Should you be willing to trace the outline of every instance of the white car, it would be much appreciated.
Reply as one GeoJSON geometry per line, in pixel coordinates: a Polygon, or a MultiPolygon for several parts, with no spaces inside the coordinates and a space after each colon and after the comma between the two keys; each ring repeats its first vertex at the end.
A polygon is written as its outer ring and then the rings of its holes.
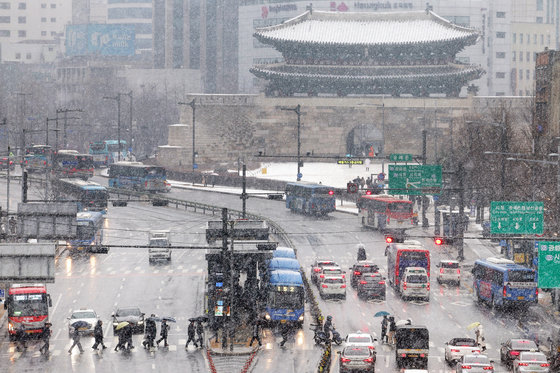
{"type": "Polygon", "coordinates": [[[333,276],[340,276],[344,278],[345,278],[345,272],[337,265],[333,265],[329,266],[325,266],[320,269],[317,273],[317,286],[321,288],[321,283],[326,277],[333,276]]]}
{"type": "Polygon", "coordinates": [[[441,260],[437,265],[438,270],[437,275],[437,283],[449,282],[456,283],[459,287],[461,279],[461,271],[459,262],[455,260],[441,260]]]}
{"type": "Polygon", "coordinates": [[[462,357],[457,363],[455,369],[456,373],[493,373],[494,371],[493,360],[490,360],[486,355],[480,354],[467,354],[462,357]]]}
{"type": "Polygon", "coordinates": [[[333,261],[335,260],[327,259],[316,259],[314,263],[311,266],[311,281],[316,284],[318,280],[318,274],[324,266],[334,266],[338,265],[333,261]]]}
{"type": "Polygon", "coordinates": [[[429,302],[430,294],[430,284],[428,275],[426,269],[422,267],[407,267],[404,271],[400,284],[399,291],[403,299],[410,298],[422,298],[429,302]]]}
{"type": "Polygon", "coordinates": [[[93,334],[94,328],[99,318],[95,311],[92,309],[80,309],[72,312],[71,316],[67,318],[68,320],[68,333],[70,337],[73,333],[74,329],[73,325],[77,322],[85,322],[84,326],[81,326],[77,329],[83,334],[93,334]]]}
{"type": "Polygon", "coordinates": [[[361,331],[356,331],[358,332],[348,334],[344,340],[344,346],[365,346],[374,351],[378,340],[371,335],[361,331]]]}
{"type": "Polygon", "coordinates": [[[549,366],[550,366],[545,355],[541,352],[537,351],[531,352],[524,351],[519,354],[518,358],[513,361],[513,372],[516,373],[525,372],[546,373],[550,372],[549,366]]]}
{"type": "Polygon", "coordinates": [[[456,362],[460,360],[464,355],[471,354],[480,354],[481,351],[476,342],[473,338],[454,338],[445,344],[445,359],[447,363],[451,364],[456,362]]]}
{"type": "Polygon", "coordinates": [[[346,279],[342,276],[327,276],[322,278],[319,285],[319,293],[321,298],[334,297],[339,297],[346,300],[346,279]]]}

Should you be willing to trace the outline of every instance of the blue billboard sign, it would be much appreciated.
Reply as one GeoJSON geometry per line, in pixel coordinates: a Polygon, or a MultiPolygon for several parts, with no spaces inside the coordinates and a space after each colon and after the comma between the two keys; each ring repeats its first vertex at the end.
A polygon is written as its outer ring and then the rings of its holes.
{"type": "Polygon", "coordinates": [[[107,56],[133,56],[135,52],[135,30],[134,25],[124,24],[86,24],[84,25],[70,25],[66,27],[66,45],[66,56],[98,55],[107,56]]]}

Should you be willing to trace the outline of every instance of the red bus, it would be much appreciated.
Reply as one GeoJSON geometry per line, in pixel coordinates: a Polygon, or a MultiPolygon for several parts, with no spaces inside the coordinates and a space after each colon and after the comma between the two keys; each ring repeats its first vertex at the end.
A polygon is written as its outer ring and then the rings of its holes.
{"type": "Polygon", "coordinates": [[[23,324],[27,334],[33,334],[37,335],[43,331],[46,322],[48,322],[48,308],[52,306],[52,301],[49,294],[47,293],[46,286],[42,284],[13,284],[9,289],[4,305],[7,310],[8,316],[8,330],[11,341],[15,338],[16,330],[23,324]]]}
{"type": "Polygon", "coordinates": [[[57,177],[79,178],[86,180],[94,175],[94,165],[93,156],[88,154],[81,154],[75,150],[59,150],[53,154],[53,175],[57,177]]]}
{"type": "Polygon", "coordinates": [[[401,277],[407,267],[420,267],[425,268],[429,279],[430,275],[430,252],[422,246],[418,241],[408,240],[403,243],[394,243],[390,244],[386,247],[385,254],[387,258],[387,276],[390,284],[398,289],[400,284],[401,277]]]}
{"type": "Polygon", "coordinates": [[[396,233],[404,233],[404,230],[414,227],[417,222],[417,215],[413,209],[413,202],[388,195],[362,195],[357,202],[357,205],[362,226],[375,229],[387,233],[393,232],[396,233]]]}

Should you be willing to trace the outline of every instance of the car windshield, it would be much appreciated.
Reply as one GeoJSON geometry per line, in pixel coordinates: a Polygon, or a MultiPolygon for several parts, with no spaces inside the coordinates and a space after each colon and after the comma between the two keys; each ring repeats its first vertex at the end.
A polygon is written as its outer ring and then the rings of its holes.
{"type": "Polygon", "coordinates": [[[74,312],[71,317],[73,319],[78,319],[95,318],[96,316],[94,312],[92,311],[81,311],[79,312],[74,312]]]}
{"type": "Polygon", "coordinates": [[[344,349],[343,355],[348,356],[369,356],[369,349],[366,347],[348,347],[344,349]]]}
{"type": "Polygon", "coordinates": [[[366,276],[362,278],[365,281],[369,283],[377,283],[381,281],[382,281],[382,276],[378,275],[380,276],[366,276]]]}
{"type": "Polygon", "coordinates": [[[459,268],[459,263],[449,262],[441,262],[440,265],[443,268],[450,268],[454,269],[459,268]]]}
{"type": "Polygon", "coordinates": [[[140,316],[141,313],[140,313],[139,309],[129,308],[131,309],[119,309],[116,314],[118,316],[140,316]]]}
{"type": "Polygon", "coordinates": [[[329,284],[342,284],[345,282],[343,278],[333,277],[330,278],[328,277],[324,279],[323,282],[329,284]]]}
{"type": "Polygon", "coordinates": [[[320,261],[322,262],[318,262],[317,266],[322,268],[323,267],[335,265],[334,261],[320,261]]]}
{"type": "Polygon", "coordinates": [[[165,239],[151,239],[149,243],[150,246],[155,247],[167,247],[168,245],[168,241],[165,239]]]}
{"type": "Polygon", "coordinates": [[[547,362],[546,356],[544,354],[540,353],[522,353],[520,357],[520,360],[523,361],[528,361],[543,362],[547,362]]]}
{"type": "Polygon", "coordinates": [[[357,271],[361,273],[374,273],[378,271],[378,267],[375,265],[360,265],[355,267],[355,271],[357,271]]]}
{"type": "Polygon", "coordinates": [[[413,283],[426,283],[427,281],[427,276],[423,275],[408,275],[406,279],[406,282],[413,283]]]}
{"type": "Polygon", "coordinates": [[[475,347],[476,345],[476,343],[474,339],[466,338],[464,339],[456,339],[452,341],[451,345],[456,346],[464,346],[475,347]]]}
{"type": "Polygon", "coordinates": [[[490,364],[489,358],[487,356],[483,355],[468,355],[466,356],[465,356],[463,361],[464,363],[475,364],[490,364]]]}
{"type": "Polygon", "coordinates": [[[371,341],[370,337],[366,336],[351,336],[348,338],[348,342],[351,343],[370,343],[371,341]]]}
{"type": "Polygon", "coordinates": [[[327,275],[336,274],[341,274],[342,272],[342,270],[338,268],[326,268],[323,270],[323,274],[327,275]]]}
{"type": "Polygon", "coordinates": [[[513,350],[530,350],[535,349],[533,350],[538,350],[538,348],[534,341],[526,340],[512,340],[511,344],[513,350]]]}

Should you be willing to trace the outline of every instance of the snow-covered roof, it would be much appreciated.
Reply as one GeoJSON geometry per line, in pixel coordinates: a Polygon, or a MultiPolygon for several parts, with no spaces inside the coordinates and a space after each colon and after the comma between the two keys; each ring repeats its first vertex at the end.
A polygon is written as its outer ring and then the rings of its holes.
{"type": "Polygon", "coordinates": [[[380,45],[422,43],[452,41],[462,40],[471,44],[477,41],[478,33],[474,29],[458,26],[442,18],[430,11],[417,11],[388,13],[350,12],[329,12],[312,10],[278,25],[257,29],[254,35],[260,41],[264,43],[286,42],[328,44],[337,45],[380,45]]]}

